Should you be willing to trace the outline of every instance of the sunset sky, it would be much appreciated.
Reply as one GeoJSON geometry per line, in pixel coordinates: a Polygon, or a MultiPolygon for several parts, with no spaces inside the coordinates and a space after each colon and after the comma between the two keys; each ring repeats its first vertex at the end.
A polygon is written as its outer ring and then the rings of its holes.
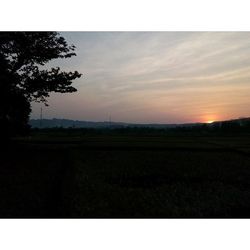
{"type": "Polygon", "coordinates": [[[112,117],[112,121],[118,121],[140,123],[171,123],[204,122],[250,116],[250,32],[62,32],[69,44],[75,44],[77,56],[72,58],[54,61],[49,66],[59,66],[65,70],[77,70],[83,74],[81,78],[75,81],[74,85],[79,91],[72,94],[51,94],[49,101],[49,107],[34,103],[31,118],[39,118],[41,106],[43,109],[44,118],[61,118],[79,120],[104,121],[112,117]]]}

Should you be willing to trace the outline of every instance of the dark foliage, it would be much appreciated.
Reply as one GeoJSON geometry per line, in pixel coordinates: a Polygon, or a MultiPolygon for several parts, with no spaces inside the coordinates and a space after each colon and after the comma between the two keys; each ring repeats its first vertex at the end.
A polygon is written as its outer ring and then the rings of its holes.
{"type": "Polygon", "coordinates": [[[73,72],[67,72],[61,71],[59,67],[49,69],[44,67],[50,60],[60,58],[68,58],[76,55],[74,52],[75,48],[73,45],[69,46],[63,37],[56,32],[1,32],[0,35],[0,122],[1,130],[6,137],[8,134],[19,133],[28,127],[28,120],[31,109],[30,102],[32,101],[43,102],[47,105],[46,99],[50,92],[57,92],[64,93],[77,91],[71,84],[73,80],[82,76],[77,71],[73,72]]]}
{"type": "Polygon", "coordinates": [[[250,218],[250,154],[249,133],[216,135],[193,132],[185,132],[173,134],[155,134],[152,129],[152,134],[136,134],[131,130],[107,130],[106,135],[103,130],[91,130],[59,129],[47,129],[33,130],[30,137],[13,138],[11,146],[3,148],[0,160],[0,218],[7,218],[155,218],[250,218]]]}

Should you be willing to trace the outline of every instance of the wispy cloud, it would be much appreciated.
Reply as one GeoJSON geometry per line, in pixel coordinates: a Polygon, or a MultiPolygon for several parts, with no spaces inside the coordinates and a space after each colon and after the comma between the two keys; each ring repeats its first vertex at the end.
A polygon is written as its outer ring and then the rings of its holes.
{"type": "MultiPolygon", "coordinates": [[[[79,91],[75,94],[65,95],[53,94],[50,100],[51,107],[47,109],[47,116],[64,117],[79,119],[103,120],[110,114],[117,120],[137,122],[184,122],[209,119],[225,119],[240,116],[249,116],[248,109],[250,102],[250,33],[246,32],[89,32],[73,33],[62,33],[69,42],[77,46],[77,57],[73,58],[68,61],[56,62],[61,64],[62,68],[69,70],[78,70],[83,73],[83,77],[75,83],[79,91]]],[[[34,117],[37,116],[38,105],[34,105],[34,117]]]]}

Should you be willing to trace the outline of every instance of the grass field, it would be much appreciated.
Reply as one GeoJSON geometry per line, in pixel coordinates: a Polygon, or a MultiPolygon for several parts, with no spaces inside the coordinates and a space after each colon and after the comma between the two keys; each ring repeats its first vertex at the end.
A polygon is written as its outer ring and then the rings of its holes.
{"type": "Polygon", "coordinates": [[[0,217],[36,218],[53,217],[86,218],[213,218],[250,217],[250,135],[205,136],[189,135],[130,135],[108,134],[86,135],[65,133],[59,134],[37,132],[26,138],[16,138],[12,144],[4,148],[0,163],[0,217]]]}

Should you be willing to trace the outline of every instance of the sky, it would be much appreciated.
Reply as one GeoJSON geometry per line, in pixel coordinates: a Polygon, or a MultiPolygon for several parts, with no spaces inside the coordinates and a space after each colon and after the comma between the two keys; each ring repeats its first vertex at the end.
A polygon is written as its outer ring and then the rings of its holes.
{"type": "Polygon", "coordinates": [[[61,34],[69,44],[75,44],[77,56],[66,59],[55,60],[47,66],[59,66],[62,70],[72,71],[76,70],[83,74],[81,78],[74,81],[73,86],[77,88],[77,92],[68,94],[52,93],[48,100],[49,108],[39,103],[33,103],[31,118],[40,118],[40,108],[43,107],[43,118],[60,118],[90,121],[108,121],[110,116],[112,121],[117,121],[137,123],[175,123],[206,122],[250,116],[250,32],[62,32],[61,34]]]}

